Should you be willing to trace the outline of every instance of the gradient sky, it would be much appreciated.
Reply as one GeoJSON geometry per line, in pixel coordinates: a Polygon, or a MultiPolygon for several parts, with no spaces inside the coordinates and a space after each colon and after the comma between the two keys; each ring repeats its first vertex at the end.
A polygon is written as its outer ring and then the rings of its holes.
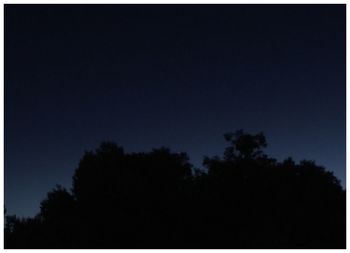
{"type": "Polygon", "coordinates": [[[155,6],[127,5],[67,5],[5,5],[5,204],[9,214],[31,216],[39,212],[39,203],[57,183],[70,189],[72,176],[85,150],[95,149],[102,140],[113,141],[124,147],[127,152],[148,151],[155,147],[166,146],[175,151],[187,151],[193,164],[200,168],[203,155],[221,155],[226,145],[222,134],[242,128],[253,133],[264,131],[269,145],[265,152],[280,160],[290,156],[297,161],[303,158],[313,160],[335,173],[345,188],[345,120],[346,104],[345,5],[177,5],[155,6]]]}

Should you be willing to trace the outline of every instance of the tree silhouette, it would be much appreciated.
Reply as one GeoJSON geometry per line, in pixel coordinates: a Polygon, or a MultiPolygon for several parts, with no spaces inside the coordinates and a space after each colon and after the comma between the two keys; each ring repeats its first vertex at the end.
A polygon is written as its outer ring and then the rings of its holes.
{"type": "Polygon", "coordinates": [[[166,148],[154,149],[150,152],[125,153],[122,147],[110,142],[104,142],[94,151],[85,152],[73,176],[73,187],[71,192],[59,186],[50,191],[45,200],[41,201],[40,213],[34,218],[20,219],[15,216],[6,215],[5,234],[5,248],[345,248],[346,221],[345,193],[336,177],[324,168],[311,161],[304,160],[297,164],[291,157],[281,162],[264,154],[263,149],[267,145],[264,133],[250,134],[241,130],[224,135],[229,144],[222,157],[205,158],[203,162],[207,172],[193,168],[186,153],[174,153],[166,148]]]}
{"type": "Polygon", "coordinates": [[[257,157],[262,154],[262,148],[265,148],[267,145],[266,141],[265,136],[261,133],[255,135],[247,134],[242,130],[238,130],[233,133],[226,133],[224,136],[226,140],[231,143],[230,147],[226,148],[225,153],[225,158],[228,160],[240,158],[245,159],[252,159],[257,157]]]}

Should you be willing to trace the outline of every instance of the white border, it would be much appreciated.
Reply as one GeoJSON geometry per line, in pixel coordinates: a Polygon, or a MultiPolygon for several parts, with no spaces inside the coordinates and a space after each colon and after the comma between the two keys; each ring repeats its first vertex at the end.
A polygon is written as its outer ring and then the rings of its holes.
{"type": "Polygon", "coordinates": [[[2,0],[2,4],[346,4],[346,1],[342,0],[307,0],[309,1],[301,0],[291,0],[285,1],[271,0],[267,1],[261,0],[242,0],[238,1],[232,0],[214,0],[216,1],[208,0],[147,0],[103,0],[99,1],[93,0],[71,0],[73,1],[65,0],[50,0],[46,1],[38,0],[34,1],[26,0],[2,0]]]}

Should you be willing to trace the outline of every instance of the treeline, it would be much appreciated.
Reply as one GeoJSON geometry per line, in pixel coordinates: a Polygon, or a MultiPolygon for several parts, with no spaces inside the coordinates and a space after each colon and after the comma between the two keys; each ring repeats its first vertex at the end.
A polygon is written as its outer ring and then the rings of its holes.
{"type": "Polygon", "coordinates": [[[47,198],[42,201],[39,214],[32,218],[20,219],[15,216],[6,216],[5,231],[5,248],[152,248],[156,249],[193,248],[201,249],[214,248],[346,248],[346,207],[345,192],[342,188],[338,179],[330,172],[310,161],[302,161],[297,165],[290,157],[281,163],[263,153],[266,141],[262,133],[254,135],[240,131],[224,135],[229,144],[222,157],[205,158],[203,164],[206,168],[206,173],[193,168],[186,153],[174,153],[165,148],[157,149],[147,153],[125,153],[122,147],[112,143],[102,143],[98,149],[85,153],[73,177],[73,186],[70,192],[58,186],[47,194],[47,198]]]}

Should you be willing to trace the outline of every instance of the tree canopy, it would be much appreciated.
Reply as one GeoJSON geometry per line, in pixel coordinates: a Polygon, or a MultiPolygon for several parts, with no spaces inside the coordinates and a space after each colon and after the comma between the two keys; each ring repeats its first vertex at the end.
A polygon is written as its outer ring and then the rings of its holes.
{"type": "Polygon", "coordinates": [[[123,148],[114,143],[104,142],[94,151],[89,151],[84,154],[73,176],[73,186],[71,191],[59,186],[50,191],[41,203],[39,214],[32,218],[22,218],[6,215],[5,234],[5,248],[196,248],[200,249],[209,248],[346,248],[346,210],[345,191],[333,173],[311,161],[305,160],[297,163],[290,157],[281,162],[265,154],[262,149],[268,145],[263,133],[249,134],[241,130],[223,135],[229,144],[222,157],[206,157],[203,162],[207,172],[196,169],[190,163],[187,153],[177,153],[165,148],[154,149],[150,152],[126,153],[123,148]]]}

